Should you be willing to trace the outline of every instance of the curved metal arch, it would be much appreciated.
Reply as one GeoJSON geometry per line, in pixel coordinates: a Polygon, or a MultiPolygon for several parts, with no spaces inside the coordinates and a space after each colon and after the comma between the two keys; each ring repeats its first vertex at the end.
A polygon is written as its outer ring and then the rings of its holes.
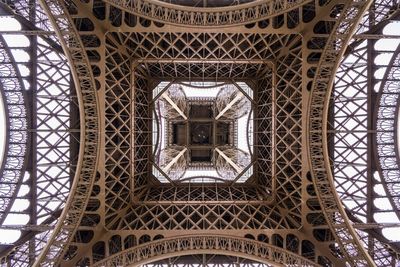
{"type": "Polygon", "coordinates": [[[378,93],[378,100],[376,104],[377,111],[374,115],[376,131],[377,131],[376,137],[374,140],[376,143],[376,153],[378,160],[377,168],[384,181],[383,186],[390,201],[398,218],[400,219],[400,202],[399,191],[397,185],[400,181],[400,155],[398,137],[398,129],[400,106],[400,44],[399,44],[392,56],[387,69],[384,75],[383,80],[378,93]]]}
{"type": "Polygon", "coordinates": [[[184,82],[180,81],[182,82],[177,82],[177,83],[185,86],[190,88],[199,89],[211,89],[221,87],[227,84],[229,83],[227,82],[223,82],[219,83],[217,82],[213,85],[203,86],[199,85],[195,85],[189,82],[184,82]]]}
{"type": "Polygon", "coordinates": [[[79,155],[74,180],[71,187],[71,191],[59,220],[47,243],[36,260],[33,266],[54,266],[58,265],[81,220],[90,196],[91,191],[95,178],[98,158],[99,128],[97,97],[93,74],[90,68],[90,63],[84,47],[72,20],[67,11],[64,1],[54,0],[41,0],[40,2],[56,32],[70,65],[77,93],[80,111],[80,128],[81,126],[79,155]]]}
{"type": "MultiPolygon", "coordinates": [[[[253,134],[249,134],[249,133],[250,125],[250,121],[253,121],[254,124],[254,110],[253,105],[251,105],[251,108],[248,114],[248,116],[246,124],[247,125],[246,134],[247,136],[246,141],[250,156],[251,159],[254,160],[254,158],[252,150],[252,145],[250,145],[250,139],[249,135],[251,136],[253,134]]],[[[254,125],[253,126],[253,133],[254,131],[254,125]]]]}
{"type": "Polygon", "coordinates": [[[240,237],[236,237],[224,235],[192,235],[190,236],[183,236],[163,239],[147,243],[134,247],[122,251],[94,264],[93,267],[108,266],[137,266],[150,263],[155,261],[173,257],[194,254],[217,254],[235,256],[273,265],[276,266],[317,266],[316,263],[299,255],[279,247],[274,246],[270,244],[240,237]]]}
{"type": "Polygon", "coordinates": [[[222,178],[210,176],[204,175],[206,176],[194,176],[183,178],[176,181],[181,182],[190,182],[195,179],[212,179],[216,181],[214,182],[221,182],[223,183],[228,182],[222,178]]]}
{"type": "Polygon", "coordinates": [[[359,236],[351,224],[335,188],[328,150],[328,138],[327,134],[328,116],[330,98],[336,70],[345,51],[346,46],[356,29],[357,24],[366,10],[367,10],[372,1],[363,1],[346,3],[338,18],[336,23],[323,50],[313,82],[313,86],[309,103],[308,132],[309,132],[308,143],[310,156],[309,158],[313,178],[313,182],[316,189],[317,196],[328,225],[345,258],[351,266],[376,266],[374,262],[363,246],[359,236]]]}
{"type": "Polygon", "coordinates": [[[160,139],[161,133],[160,135],[161,127],[161,118],[160,120],[161,115],[159,115],[160,111],[159,103],[156,103],[156,106],[157,105],[153,111],[153,114],[156,126],[156,137],[154,150],[152,154],[152,157],[156,159],[154,160],[157,162],[159,161],[160,147],[160,139]]]}
{"type": "MultiPolygon", "coordinates": [[[[5,93],[4,92],[4,87],[0,78],[0,96],[4,111],[5,129],[2,130],[5,130],[5,137],[4,150],[2,155],[0,155],[0,159],[1,163],[0,168],[0,172],[4,172],[3,171],[5,167],[5,162],[7,158],[8,152],[8,147],[10,134],[9,132],[10,126],[8,122],[9,120],[9,113],[5,111],[8,109],[8,104],[5,93]]],[[[1,45],[1,39],[0,41],[0,47],[1,45]]]]}
{"type": "Polygon", "coordinates": [[[0,170],[1,174],[0,179],[0,225],[3,223],[15,200],[22,182],[27,163],[28,153],[25,152],[29,149],[29,143],[30,137],[27,132],[28,115],[25,102],[26,96],[26,91],[18,68],[15,60],[4,38],[0,34],[0,60],[2,61],[0,85],[0,90],[3,98],[6,124],[6,141],[4,155],[0,170]]]}
{"type": "Polygon", "coordinates": [[[148,19],[153,21],[180,26],[184,25],[192,27],[233,27],[252,23],[279,15],[283,14],[288,11],[298,8],[311,1],[307,0],[297,0],[293,1],[283,0],[262,0],[239,5],[215,8],[202,8],[183,6],[168,3],[155,0],[105,0],[103,1],[123,10],[148,19]]]}

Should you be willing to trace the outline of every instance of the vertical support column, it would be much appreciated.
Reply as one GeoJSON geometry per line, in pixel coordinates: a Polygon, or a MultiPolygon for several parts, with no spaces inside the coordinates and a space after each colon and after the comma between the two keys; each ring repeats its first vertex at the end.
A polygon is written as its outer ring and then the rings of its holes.
{"type": "Polygon", "coordinates": [[[277,103],[276,105],[277,99],[277,87],[276,67],[275,63],[270,63],[271,71],[272,71],[271,76],[271,98],[272,96],[271,105],[271,160],[271,172],[272,170],[271,177],[272,181],[271,182],[271,197],[269,200],[271,203],[275,201],[276,195],[276,188],[277,184],[276,177],[276,160],[277,154],[276,147],[276,139],[277,133],[276,129],[277,125],[277,103]]]}
{"type": "MultiPolygon", "coordinates": [[[[29,52],[31,59],[30,64],[30,74],[29,81],[31,86],[27,93],[28,98],[26,102],[28,106],[28,111],[31,115],[28,119],[28,128],[31,129],[30,133],[30,145],[31,151],[26,152],[30,154],[27,169],[30,173],[30,178],[29,182],[30,190],[29,196],[30,202],[29,210],[30,220],[27,224],[33,225],[37,225],[37,165],[36,167],[37,159],[37,155],[36,151],[37,145],[37,94],[38,87],[37,78],[37,59],[38,55],[37,42],[37,35],[32,35],[28,37],[30,42],[29,52]]],[[[34,265],[36,254],[36,248],[35,235],[33,235],[29,241],[29,265],[34,265]]],[[[39,4],[34,0],[29,0],[29,4],[30,8],[29,13],[29,19],[33,26],[36,22],[36,6],[39,4]]]]}
{"type": "MultiPolygon", "coordinates": [[[[367,201],[366,206],[367,210],[366,215],[366,223],[374,223],[373,215],[374,211],[373,202],[373,195],[374,179],[373,175],[375,170],[376,170],[374,160],[374,151],[373,151],[375,132],[373,131],[375,127],[374,118],[374,110],[376,98],[376,94],[374,90],[374,86],[375,82],[374,73],[376,68],[374,63],[375,53],[374,47],[375,41],[374,39],[367,39],[367,63],[368,61],[367,70],[367,129],[368,133],[367,134],[367,201]]],[[[375,25],[374,13],[375,9],[374,4],[375,0],[371,5],[369,9],[369,29],[375,25]]],[[[372,236],[368,235],[368,245],[367,249],[372,258],[374,256],[374,240],[372,236]]]]}
{"type": "Polygon", "coordinates": [[[136,163],[135,158],[135,152],[136,146],[135,142],[136,138],[135,124],[136,120],[135,111],[136,106],[135,105],[135,80],[136,82],[135,68],[137,67],[137,63],[133,62],[129,65],[131,66],[130,87],[130,117],[131,121],[130,122],[130,128],[131,136],[130,141],[132,145],[131,144],[131,149],[130,158],[131,156],[130,172],[132,177],[131,182],[131,199],[133,200],[135,196],[134,196],[133,192],[135,191],[135,167],[136,163]]]}

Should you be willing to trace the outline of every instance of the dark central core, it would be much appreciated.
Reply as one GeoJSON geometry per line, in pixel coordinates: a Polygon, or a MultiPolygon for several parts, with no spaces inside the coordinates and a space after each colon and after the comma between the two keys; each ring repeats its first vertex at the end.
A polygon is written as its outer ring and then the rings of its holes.
{"type": "Polygon", "coordinates": [[[217,121],[214,114],[213,105],[206,101],[202,104],[200,100],[197,103],[193,102],[189,102],[189,115],[187,121],[174,121],[171,126],[172,134],[172,145],[184,146],[188,148],[190,163],[211,163],[212,159],[212,152],[214,147],[224,145],[232,145],[232,140],[229,138],[232,136],[231,132],[234,120],[217,121]]]}
{"type": "Polygon", "coordinates": [[[190,124],[191,140],[190,144],[203,145],[211,145],[212,143],[212,135],[213,125],[210,123],[198,123],[194,122],[190,124]]]}

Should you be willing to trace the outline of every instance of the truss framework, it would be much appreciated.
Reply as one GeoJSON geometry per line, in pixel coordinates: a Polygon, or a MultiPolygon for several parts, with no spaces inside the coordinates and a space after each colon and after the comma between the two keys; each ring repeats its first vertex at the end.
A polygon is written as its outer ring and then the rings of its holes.
{"type": "Polygon", "coordinates": [[[55,2],[48,2],[40,2],[47,14],[52,14],[49,18],[59,36],[65,38],[60,40],[70,64],[74,67],[71,69],[77,89],[79,88],[80,106],[83,110],[80,117],[81,134],[80,142],[79,158],[76,173],[69,197],[58,222],[48,242],[35,262],[35,265],[42,265],[49,266],[56,265],[62,255],[67,243],[70,242],[76,229],[82,218],[83,212],[88,203],[91,190],[96,175],[95,170],[98,156],[97,154],[98,132],[99,126],[98,121],[95,88],[93,75],[89,67],[90,65],[81,40],[70,23],[71,19],[68,15],[64,4],[59,5],[55,2]]]}
{"type": "MultiPolygon", "coordinates": [[[[111,185],[106,189],[109,193],[107,198],[110,202],[110,208],[106,210],[111,212],[107,221],[113,224],[112,229],[117,229],[114,227],[125,227],[121,222],[127,223],[129,222],[120,221],[122,218],[120,212],[118,212],[121,208],[129,206],[129,200],[128,195],[132,193],[132,196],[141,195],[140,191],[144,189],[147,182],[149,155],[149,149],[151,146],[150,129],[145,127],[149,127],[150,120],[151,116],[147,115],[149,111],[146,107],[149,106],[143,103],[150,103],[149,93],[144,94],[140,88],[145,85],[140,78],[136,91],[137,102],[142,104],[135,106],[135,120],[136,124],[134,127],[135,131],[134,132],[135,137],[133,138],[136,142],[134,156],[136,158],[135,163],[135,169],[134,173],[137,178],[131,179],[128,172],[129,160],[129,152],[125,150],[119,152],[117,158],[119,163],[116,164],[116,160],[114,160],[113,164],[105,164],[113,169],[119,165],[119,169],[126,170],[124,176],[121,176],[121,173],[117,174],[110,174],[110,176],[106,176],[106,179],[110,179],[109,185],[111,185]],[[130,185],[133,190],[129,189],[128,185],[130,182],[134,184],[130,185]],[[113,187],[119,188],[117,193],[113,187]],[[124,155],[125,159],[120,156],[124,155]],[[116,220],[116,216],[120,218],[116,220]]],[[[189,64],[188,63],[182,64],[180,61],[176,62],[172,61],[173,63],[164,62],[165,66],[157,74],[158,79],[162,79],[160,75],[173,76],[166,71],[176,72],[176,67],[170,70],[170,65],[174,64],[180,68],[180,78],[183,72],[188,71],[189,73],[188,77],[194,77],[197,73],[197,63],[189,64]]],[[[115,57],[117,54],[119,58],[127,57],[116,51],[117,44],[113,43],[109,46],[114,52],[109,53],[110,57],[115,57]]],[[[125,103],[129,103],[128,93],[118,93],[112,92],[110,86],[110,94],[118,95],[118,101],[122,102],[121,99],[126,97],[125,103]]],[[[143,66],[149,69],[152,69],[153,63],[146,64],[146,61],[142,61],[142,68],[139,69],[139,74],[135,76],[141,75],[140,73],[149,73],[146,69],[142,70],[143,66]]],[[[122,129],[112,133],[112,136],[117,135],[121,135],[121,138],[115,140],[130,139],[122,129]]],[[[132,210],[133,214],[137,214],[134,216],[130,215],[130,212],[125,216],[135,218],[140,218],[140,207],[138,206],[136,211],[132,210]]],[[[130,147],[127,145],[120,145],[120,143],[115,142],[111,145],[117,150],[130,147]]],[[[124,85],[126,89],[124,90],[128,90],[129,86],[125,83],[118,81],[111,83],[112,87],[124,85]]],[[[271,181],[268,181],[268,177],[263,177],[262,181],[266,181],[264,185],[266,189],[270,192],[271,181]]],[[[210,66],[208,77],[212,77],[213,73],[217,73],[215,66],[210,66]]],[[[114,120],[122,121],[122,118],[117,115],[110,119],[110,124],[114,122],[114,120]]],[[[267,121],[269,117],[267,116],[260,116],[261,121],[267,121]]],[[[123,126],[127,128],[129,124],[128,120],[124,120],[123,126]]],[[[217,67],[220,75],[224,73],[222,67],[217,67]]],[[[126,110],[130,108],[126,105],[122,106],[120,103],[121,109],[126,110]]],[[[126,74],[118,77],[126,77],[130,74],[123,68],[126,74]]],[[[169,213],[170,209],[167,207],[163,211],[169,213]]],[[[146,75],[154,75],[155,72],[149,72],[151,73],[146,75]]],[[[229,70],[232,63],[227,64],[229,70]]],[[[157,63],[153,65],[159,66],[162,63],[157,63]]],[[[203,63],[202,66],[206,66],[206,70],[209,67],[203,63]]],[[[129,78],[122,78],[127,82],[129,78]]],[[[274,223],[271,225],[279,225],[279,223],[274,223]]],[[[284,185],[287,186],[291,186],[291,183],[284,185]]],[[[285,194],[284,192],[285,198],[290,198],[285,194]]],[[[219,208],[219,205],[211,209],[219,208]]],[[[269,133],[263,131],[264,135],[269,133]]],[[[121,35],[117,38],[121,40],[121,35]]],[[[123,61],[127,63],[127,58],[123,61]]],[[[293,65],[298,62],[293,61],[293,65]]],[[[265,106],[265,111],[269,106],[265,106]]],[[[268,161],[264,161],[264,166],[268,161]]],[[[286,184],[286,179],[282,178],[286,184]]],[[[132,224],[133,225],[137,225],[137,222],[132,224]]],[[[296,110],[291,110],[292,112],[296,112],[296,110]]],[[[285,143],[289,143],[288,139],[285,143]]],[[[182,214],[186,214],[185,210],[182,214]]],[[[171,217],[175,217],[171,213],[171,217]]],[[[290,221],[287,225],[291,225],[290,221]]],[[[231,74],[231,71],[226,74],[231,74]]],[[[115,104],[110,106],[115,107],[115,104]]],[[[264,146],[266,141],[264,139],[264,146]]],[[[207,207],[203,205],[202,208],[207,207]]],[[[151,222],[147,225],[153,224],[151,222]]],[[[126,113],[119,113],[121,114],[127,114],[126,113]]],[[[110,155],[114,154],[113,151],[110,155]]],[[[154,216],[158,216],[155,213],[154,216]]]]}
{"type": "Polygon", "coordinates": [[[333,74],[339,63],[340,55],[344,52],[344,48],[356,26],[355,22],[359,20],[363,13],[368,7],[368,2],[356,2],[344,7],[339,14],[335,14],[341,22],[331,29],[331,33],[324,48],[320,62],[316,71],[312,93],[310,117],[310,153],[313,169],[313,178],[317,191],[317,195],[322,206],[324,206],[323,211],[342,253],[352,265],[371,266],[375,265],[371,257],[366,251],[362,245],[359,238],[351,225],[336,193],[330,168],[329,155],[327,156],[326,125],[328,106],[330,96],[329,92],[333,79],[333,74]]]}
{"type": "MultiPolygon", "coordinates": [[[[85,170],[87,180],[80,184],[93,189],[83,192],[83,187],[72,185],[72,194],[66,206],[74,208],[63,213],[51,239],[49,230],[32,238],[30,242],[19,247],[13,256],[9,256],[4,262],[26,266],[33,262],[34,258],[28,251],[36,253],[48,242],[37,262],[49,265],[59,262],[63,265],[89,265],[101,260],[117,261],[138,248],[148,257],[157,255],[147,249],[166,240],[178,245],[182,240],[172,238],[177,235],[194,234],[181,244],[209,243],[195,239],[193,235],[200,232],[215,233],[223,229],[240,241],[239,250],[250,253],[256,244],[249,239],[257,239],[270,249],[280,248],[294,253],[302,261],[307,258],[321,265],[338,264],[343,256],[349,264],[374,266],[372,261],[365,251],[365,247],[380,266],[394,266],[395,259],[381,238],[367,230],[354,231],[347,217],[360,224],[347,210],[343,210],[339,200],[332,201],[332,196],[336,196],[334,180],[339,181],[340,174],[330,175],[330,133],[340,136],[343,132],[330,130],[328,112],[329,88],[338,60],[357,21],[366,5],[364,1],[349,3],[297,3],[303,5],[301,9],[295,6],[282,16],[276,13],[266,25],[268,34],[253,33],[262,28],[262,19],[256,26],[242,27],[243,33],[216,30],[207,33],[195,27],[184,33],[173,27],[167,32],[164,25],[156,25],[152,21],[150,29],[144,30],[147,21],[105,3],[70,1],[66,7],[56,1],[47,2],[55,19],[63,33],[67,56],[73,56],[72,64],[83,84],[77,87],[84,97],[79,106],[90,112],[81,117],[81,134],[80,163],[83,154],[94,155],[104,142],[104,155],[100,157],[96,177],[88,175],[93,174],[94,158],[83,167],[77,166],[77,178],[80,170],[85,170]],[[160,81],[173,80],[178,76],[198,80],[242,80],[251,85],[257,94],[258,116],[255,147],[259,160],[257,167],[259,176],[242,186],[219,187],[212,185],[177,187],[159,187],[155,181],[148,178],[151,146],[151,118],[149,110],[151,89],[160,81]],[[302,39],[291,30],[304,23],[304,14],[309,14],[312,31],[302,39]],[[308,114],[308,89],[312,89],[309,126],[303,121],[308,114]],[[111,30],[106,36],[101,29],[115,29],[120,21],[124,23],[121,32],[111,30]],[[271,73],[264,65],[266,61],[274,61],[274,69],[271,73]],[[102,15],[98,6],[106,7],[107,20],[98,18],[102,15]],[[299,14],[303,15],[294,27],[289,25],[299,14]],[[97,114],[104,122],[104,128],[97,132],[102,124],[97,124],[97,114]],[[315,18],[311,10],[328,16],[315,18]],[[274,169],[276,179],[267,178],[274,169]],[[311,149],[307,150],[303,144],[309,141],[311,149]],[[68,206],[79,198],[78,205],[68,206]],[[90,146],[90,150],[83,149],[84,144],[90,146]],[[308,152],[313,160],[308,163],[308,152]],[[140,24],[128,24],[134,20],[140,24]],[[96,114],[96,103],[100,107],[96,114]],[[255,184],[262,185],[261,190],[255,184]]],[[[345,109],[339,96],[332,105],[349,115],[360,118],[360,125],[365,125],[361,115],[366,110],[364,104],[354,102],[359,108],[354,112],[345,109]]],[[[362,151],[357,157],[364,159],[364,136],[355,134],[356,130],[349,129],[348,136],[355,136],[362,145],[358,147],[343,145],[355,154],[362,151]]],[[[361,200],[352,211],[362,218],[369,215],[369,204],[361,200]]],[[[382,19],[388,4],[383,2],[375,6],[379,11],[370,13],[371,18],[382,19]]],[[[348,184],[339,182],[339,194],[356,199],[347,188],[348,184]]],[[[59,201],[65,198],[66,180],[60,179],[59,201]]],[[[279,255],[273,261],[281,263],[283,253],[264,253],[265,258],[271,255],[279,255]]],[[[345,154],[338,142],[335,148],[339,159],[345,154]]],[[[22,12],[26,11],[23,2],[18,2],[15,7],[22,12]]],[[[61,143],[69,138],[59,131],[61,143]]],[[[364,19],[359,30],[369,28],[364,19]]],[[[358,177],[362,181],[365,177],[361,168],[358,177]]],[[[362,44],[354,53],[364,53],[362,44]]],[[[356,88],[362,96],[364,88],[356,88]]],[[[43,114],[54,112],[43,109],[43,114]]],[[[46,192],[46,185],[39,190],[46,192]]],[[[53,223],[43,220],[47,226],[53,223]]],[[[83,182],[75,178],[74,183],[83,182]]],[[[43,101],[43,108],[49,106],[43,101]]],[[[343,181],[352,177],[344,176],[343,181]]],[[[57,39],[50,35],[49,40],[57,39]]]]}
{"type": "MultiPolygon", "coordinates": [[[[375,57],[381,52],[374,49],[376,37],[384,38],[381,32],[384,26],[389,22],[385,19],[396,17],[397,9],[391,9],[388,2],[383,1],[373,3],[357,27],[357,33],[364,32],[374,32],[374,35],[357,35],[350,44],[344,59],[337,72],[334,90],[331,99],[332,103],[333,117],[334,124],[327,126],[331,136],[327,135],[329,140],[335,144],[330,147],[330,156],[333,163],[333,167],[336,189],[353,221],[364,222],[370,224],[375,222],[374,216],[380,211],[372,204],[380,198],[374,192],[376,187],[380,185],[374,176],[377,169],[375,159],[383,156],[382,151],[376,154],[375,148],[375,116],[376,112],[375,104],[377,97],[374,91],[374,86],[378,80],[374,76],[375,57]]],[[[358,232],[364,245],[368,250],[378,265],[385,266],[393,266],[398,249],[396,246],[388,245],[388,240],[381,235],[381,230],[375,229],[366,233],[358,232]],[[381,247],[391,247],[382,251],[381,247]]]]}
{"type": "MultiPolygon", "coordinates": [[[[71,121],[70,111],[74,109],[74,98],[70,84],[68,63],[60,52],[54,33],[42,36],[27,36],[30,43],[29,47],[16,48],[25,49],[29,52],[30,62],[17,62],[17,68],[24,65],[30,69],[30,75],[21,76],[26,90],[27,99],[26,110],[27,121],[25,125],[30,149],[26,152],[30,159],[21,170],[21,175],[24,175],[24,180],[20,182],[20,190],[14,191],[12,197],[13,201],[9,202],[10,216],[15,216],[23,220],[27,217],[31,226],[24,227],[20,239],[16,243],[16,248],[12,251],[13,257],[7,259],[3,258],[1,262],[13,265],[18,264],[32,265],[34,260],[37,248],[42,248],[48,240],[50,232],[53,228],[69,192],[69,185],[76,161],[72,147],[71,134],[77,126],[71,121]],[[31,201],[28,209],[21,209],[21,203],[27,199],[31,201]]],[[[36,32],[43,32],[49,29],[49,22],[41,9],[36,7],[27,9],[27,2],[19,1],[15,6],[17,14],[13,14],[20,23],[23,29],[32,29],[36,32]]],[[[25,30],[14,33],[17,37],[25,36],[25,30]]],[[[25,131],[12,133],[16,138],[25,131]]],[[[2,224],[2,230],[9,227],[2,224]]]]}

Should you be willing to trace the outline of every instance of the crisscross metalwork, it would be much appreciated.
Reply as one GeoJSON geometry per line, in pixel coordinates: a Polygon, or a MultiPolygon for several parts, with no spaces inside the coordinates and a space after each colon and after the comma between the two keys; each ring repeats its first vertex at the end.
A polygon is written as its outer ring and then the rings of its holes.
{"type": "MultiPolygon", "coordinates": [[[[19,177],[12,184],[2,216],[13,216],[11,204],[27,199],[32,201],[28,208],[14,213],[29,217],[28,223],[19,225],[0,224],[0,233],[7,230],[20,231],[21,237],[13,244],[0,248],[1,266],[127,266],[131,265],[234,266],[397,266],[400,249],[385,233],[388,227],[398,227],[397,222],[385,223],[377,219],[381,214],[398,213],[398,147],[397,142],[398,100],[397,93],[398,51],[389,64],[376,62],[377,54],[388,52],[373,47],[380,38],[398,38],[384,35],[385,25],[400,19],[398,1],[381,0],[359,1],[332,0],[296,1],[267,0],[238,2],[230,6],[207,7],[207,0],[199,8],[193,0],[184,3],[153,0],[128,1],[106,0],[56,0],[44,1],[28,0],[13,2],[2,0],[0,4],[3,13],[19,21],[22,27],[20,33],[0,31],[0,35],[15,34],[27,37],[31,43],[24,49],[30,57],[27,63],[18,62],[14,68],[27,66],[32,71],[17,82],[19,86],[25,84],[27,97],[18,96],[18,105],[27,105],[28,109],[13,107],[8,110],[11,115],[22,114],[27,123],[16,137],[27,144],[23,150],[10,149],[27,157],[19,177]],[[239,95],[251,92],[248,130],[243,135],[248,140],[239,140],[236,125],[229,129],[231,145],[239,141],[252,145],[251,157],[252,171],[245,180],[222,181],[231,166],[238,171],[244,166],[235,163],[235,156],[218,146],[227,168],[218,169],[221,179],[217,181],[201,174],[195,179],[157,179],[156,175],[171,171],[179,155],[188,156],[187,148],[180,144],[165,163],[154,172],[158,142],[171,143],[173,130],[157,120],[166,116],[161,108],[154,119],[155,93],[166,100],[181,121],[190,118],[189,106],[203,98],[188,98],[188,106],[166,93],[170,101],[162,96],[164,85],[192,85],[199,91],[211,84],[242,86],[239,95]],[[388,71],[379,80],[374,72],[384,66],[388,71]],[[381,81],[381,89],[376,94],[374,86],[381,81]],[[387,209],[382,208],[382,198],[389,203],[387,209]]],[[[234,109],[238,95],[232,95],[218,107],[218,117],[223,117],[225,107],[234,109]]],[[[7,68],[12,60],[3,59],[0,69],[7,68]]],[[[1,76],[0,82],[6,85],[9,78],[1,76]]],[[[229,110],[228,115],[234,118],[235,110],[229,110]]],[[[197,170],[207,170],[198,163],[197,170]]],[[[184,161],[180,173],[186,171],[184,161]]]]}

